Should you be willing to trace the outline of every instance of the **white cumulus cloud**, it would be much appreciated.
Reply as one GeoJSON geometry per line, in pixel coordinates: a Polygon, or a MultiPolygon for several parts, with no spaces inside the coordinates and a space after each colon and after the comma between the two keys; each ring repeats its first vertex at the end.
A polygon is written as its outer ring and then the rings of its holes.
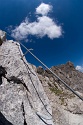
{"type": "MultiPolygon", "coordinates": [[[[28,21],[28,18],[24,18],[26,19],[18,26],[13,30],[12,31],[11,35],[16,39],[19,40],[27,39],[29,35],[32,35],[37,36],[41,38],[45,36],[46,34],[50,39],[59,38],[62,34],[62,30],[61,26],[59,26],[54,22],[52,18],[51,18],[46,15],[49,9],[46,8],[50,8],[49,7],[51,5],[46,6],[48,5],[43,3],[39,6],[40,9],[42,4],[43,4],[43,6],[44,6],[46,7],[45,11],[46,10],[44,14],[42,14],[42,16],[37,17],[37,21],[31,22],[28,21]]],[[[36,8],[36,12],[38,13],[38,8],[36,8]]]]}
{"type": "Polygon", "coordinates": [[[47,13],[49,12],[52,10],[52,6],[48,4],[42,3],[41,5],[36,8],[36,12],[37,14],[41,14],[45,16],[45,15],[49,14],[47,13]]]}
{"type": "Polygon", "coordinates": [[[78,70],[82,72],[83,72],[83,66],[81,66],[77,65],[76,68],[76,70],[78,70]]]}

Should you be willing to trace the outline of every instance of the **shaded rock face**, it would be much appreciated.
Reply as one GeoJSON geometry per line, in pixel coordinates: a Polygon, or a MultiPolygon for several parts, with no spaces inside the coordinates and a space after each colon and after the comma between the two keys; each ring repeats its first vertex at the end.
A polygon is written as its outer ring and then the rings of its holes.
{"type": "MultiPolygon", "coordinates": [[[[3,67],[5,67],[7,73],[4,78],[2,75],[2,83],[0,86],[0,125],[45,125],[45,123],[52,125],[54,125],[52,117],[52,111],[48,97],[47,97],[36,73],[33,69],[31,65],[32,64],[27,63],[27,62],[20,48],[20,46],[18,43],[11,40],[4,42],[3,43],[0,47],[0,65],[3,67]]],[[[3,36],[4,32],[2,35],[3,36]]]]}
{"type": "Polygon", "coordinates": [[[8,121],[0,111],[0,125],[14,125],[8,121]]]}
{"type": "Polygon", "coordinates": [[[37,69],[37,73],[43,75],[44,74],[44,70],[40,65],[37,69]]]}
{"type": "MultiPolygon", "coordinates": [[[[68,90],[67,89],[58,79],[54,77],[52,73],[47,69],[42,69],[42,67],[39,67],[37,73],[39,78],[48,97],[51,102],[53,113],[53,117],[56,122],[56,125],[83,125],[83,101],[82,101],[72,93],[68,90]],[[43,76],[41,72],[41,71],[43,71],[43,76]],[[39,70],[40,68],[40,72],[39,70]]],[[[83,97],[83,73],[80,72],[76,70],[72,62],[67,62],[67,63],[62,65],[56,66],[51,67],[51,70],[56,74],[78,93],[79,95],[83,97]]]]}
{"type": "Polygon", "coordinates": [[[1,30],[0,31],[0,40],[3,41],[1,42],[6,41],[6,32],[5,32],[1,30]]]}
{"type": "Polygon", "coordinates": [[[6,42],[6,33],[1,30],[0,31],[0,47],[5,40],[6,42]]]}
{"type": "Polygon", "coordinates": [[[0,39],[0,46],[1,46],[3,42],[1,38],[0,39]]]}

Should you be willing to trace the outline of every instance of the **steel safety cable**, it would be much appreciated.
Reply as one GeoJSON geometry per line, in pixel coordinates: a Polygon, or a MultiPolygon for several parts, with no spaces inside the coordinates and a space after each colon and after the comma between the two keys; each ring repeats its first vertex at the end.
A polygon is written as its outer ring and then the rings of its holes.
{"type": "MultiPolygon", "coordinates": [[[[59,79],[57,80],[60,80],[68,89],[78,97],[83,101],[83,97],[81,97],[78,93],[73,90],[75,89],[73,89],[64,81],[57,75],[49,68],[47,68],[49,67],[45,64],[37,57],[25,46],[20,42],[21,41],[16,40],[19,44],[29,52],[35,59],[39,62],[47,69],[57,78],[59,79]]],[[[14,39],[11,35],[8,34],[10,37],[14,39]]]]}

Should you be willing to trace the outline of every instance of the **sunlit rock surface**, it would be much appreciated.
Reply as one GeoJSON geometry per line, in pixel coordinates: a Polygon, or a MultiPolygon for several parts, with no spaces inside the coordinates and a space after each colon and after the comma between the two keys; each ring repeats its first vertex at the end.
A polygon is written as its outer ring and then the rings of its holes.
{"type": "MultiPolygon", "coordinates": [[[[1,64],[5,68],[7,72],[6,76],[8,79],[12,77],[13,76],[16,78],[21,79],[19,80],[23,82],[12,81],[8,82],[8,80],[7,79],[3,77],[2,79],[2,83],[0,86],[0,125],[45,125],[46,122],[49,125],[54,125],[52,117],[52,111],[50,103],[44,91],[41,83],[38,78],[36,73],[33,69],[31,65],[26,61],[25,57],[22,57],[23,55],[19,44],[18,43],[11,40],[4,42],[3,43],[0,47],[0,66],[1,64]]],[[[3,34],[0,30],[0,34],[2,41],[4,37],[4,41],[6,40],[4,36],[4,31],[3,34]]]]}

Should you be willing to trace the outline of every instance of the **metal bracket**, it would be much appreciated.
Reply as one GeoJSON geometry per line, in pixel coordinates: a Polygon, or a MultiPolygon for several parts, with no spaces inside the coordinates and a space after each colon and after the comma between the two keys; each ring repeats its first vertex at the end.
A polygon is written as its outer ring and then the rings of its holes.
{"type": "MultiPolygon", "coordinates": [[[[23,55],[22,57],[24,57],[28,52],[28,49],[23,55]]],[[[29,51],[34,50],[32,49],[33,48],[29,49],[29,51]]]]}

